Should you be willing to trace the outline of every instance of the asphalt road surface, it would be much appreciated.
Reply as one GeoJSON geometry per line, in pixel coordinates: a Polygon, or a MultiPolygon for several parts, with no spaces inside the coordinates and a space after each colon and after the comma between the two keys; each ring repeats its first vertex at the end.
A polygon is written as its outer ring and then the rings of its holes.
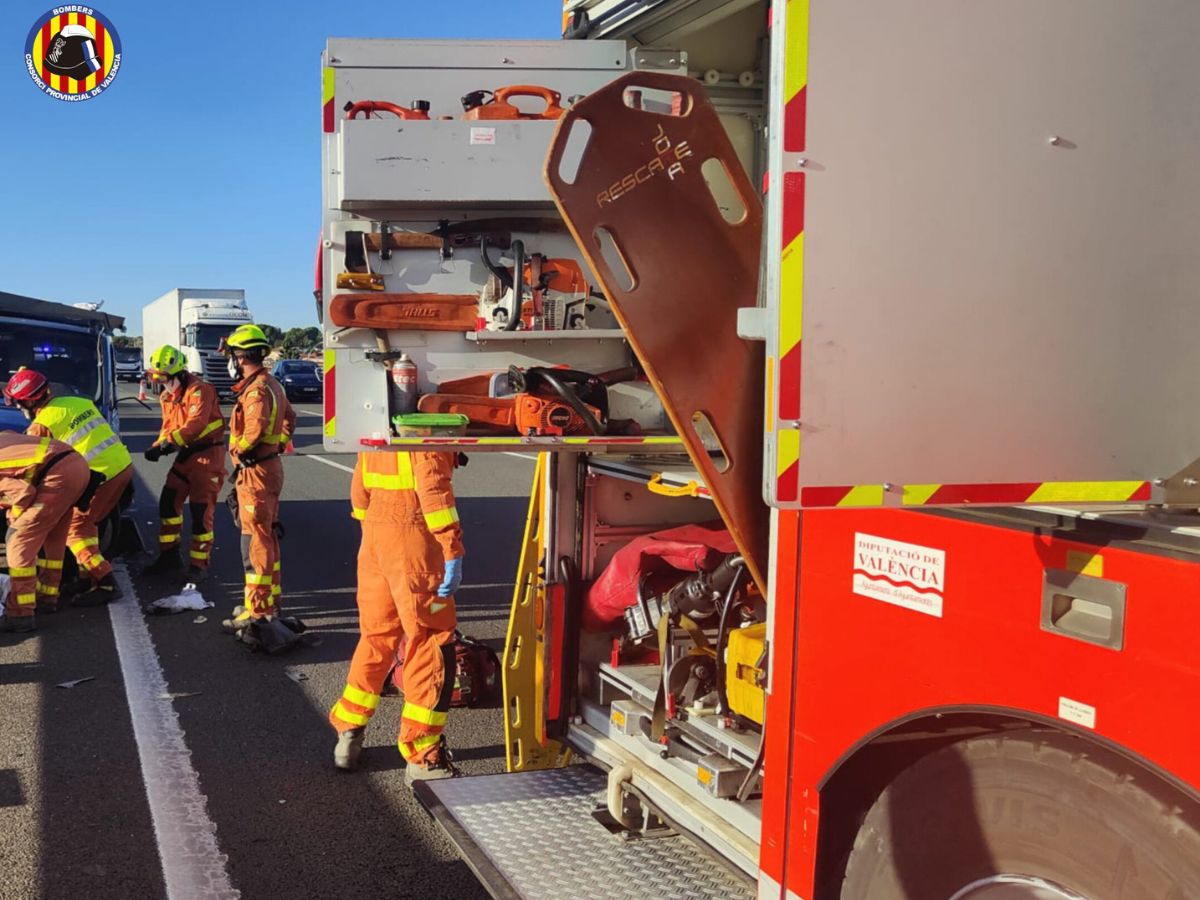
{"type": "MultiPolygon", "coordinates": [[[[253,898],[470,898],[487,896],[406,787],[395,735],[402,700],[385,697],[368,732],[361,771],[348,775],[332,769],[333,733],[325,717],[341,690],[355,640],[354,565],[359,529],[348,513],[351,457],[322,454],[319,406],[300,403],[296,455],[286,458],[281,520],[288,531],[282,546],[284,602],[322,641],[276,658],[252,653],[220,631],[219,622],[241,598],[242,575],[237,534],[225,509],[218,508],[213,570],[198,587],[214,609],[143,618],[129,595],[112,607],[43,615],[33,636],[0,635],[0,898],[151,898],[168,896],[167,885],[205,884],[199,895],[253,898]],[[180,834],[168,827],[181,816],[190,824],[180,834]]],[[[464,585],[458,595],[460,629],[501,648],[534,461],[505,454],[478,454],[454,478],[467,549],[464,585]]],[[[132,512],[145,546],[157,545],[157,496],[170,461],[148,464],[140,455],[158,431],[157,403],[150,411],[122,402],[123,436],[135,457],[137,500],[132,512]]],[[[457,761],[468,775],[504,770],[500,709],[453,710],[447,733],[457,761]]],[[[130,584],[142,603],[178,591],[184,580],[140,575],[149,553],[125,556],[130,584]]]]}

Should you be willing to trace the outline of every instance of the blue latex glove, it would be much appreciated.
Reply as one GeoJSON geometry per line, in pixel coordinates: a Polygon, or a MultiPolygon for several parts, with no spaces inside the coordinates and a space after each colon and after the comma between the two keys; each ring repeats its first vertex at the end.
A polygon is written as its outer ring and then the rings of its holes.
{"type": "Polygon", "coordinates": [[[463,574],[463,558],[446,559],[443,583],[437,588],[437,595],[444,598],[452,596],[461,585],[463,574]]]}

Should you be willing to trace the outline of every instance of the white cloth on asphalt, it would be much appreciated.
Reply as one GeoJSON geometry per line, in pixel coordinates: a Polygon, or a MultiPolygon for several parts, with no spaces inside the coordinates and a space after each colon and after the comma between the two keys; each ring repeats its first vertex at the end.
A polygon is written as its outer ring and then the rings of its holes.
{"type": "Polygon", "coordinates": [[[176,613],[189,610],[200,610],[213,607],[213,603],[206,601],[193,583],[187,583],[180,593],[161,598],[152,602],[148,608],[153,612],[176,613]]]}

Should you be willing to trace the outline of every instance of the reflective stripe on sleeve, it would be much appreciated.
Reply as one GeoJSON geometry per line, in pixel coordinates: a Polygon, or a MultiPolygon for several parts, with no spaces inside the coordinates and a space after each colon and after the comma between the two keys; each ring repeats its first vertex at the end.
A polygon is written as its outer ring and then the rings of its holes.
{"type": "Polygon", "coordinates": [[[224,423],[222,419],[219,418],[212,421],[202,429],[197,438],[198,440],[207,436],[222,427],[224,423]]]}
{"type": "Polygon", "coordinates": [[[406,701],[402,711],[402,717],[418,723],[434,726],[444,725],[447,721],[448,713],[426,708],[406,701]]]}
{"type": "Polygon", "coordinates": [[[426,526],[431,532],[440,530],[460,521],[456,507],[449,508],[440,510],[424,514],[426,526]]]}
{"type": "Polygon", "coordinates": [[[365,520],[366,513],[367,511],[365,509],[354,507],[351,513],[353,519],[360,520],[365,520]]]}

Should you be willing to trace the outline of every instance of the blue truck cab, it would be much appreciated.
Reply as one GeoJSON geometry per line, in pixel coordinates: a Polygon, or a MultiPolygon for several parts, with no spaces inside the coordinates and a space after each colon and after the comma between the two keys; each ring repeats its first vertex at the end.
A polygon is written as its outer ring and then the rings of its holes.
{"type": "MultiPolygon", "coordinates": [[[[8,293],[0,292],[0,377],[5,384],[21,366],[32,367],[48,377],[55,396],[75,395],[92,399],[115,431],[120,432],[113,332],[124,325],[123,317],[8,293]]],[[[101,550],[110,556],[140,546],[140,538],[131,519],[122,514],[132,500],[130,491],[100,527],[101,550]]],[[[24,431],[29,423],[17,407],[0,404],[0,430],[24,431]]],[[[6,555],[0,542],[0,564],[7,565],[6,555]]]]}
{"type": "MultiPolygon", "coordinates": [[[[50,380],[53,393],[59,396],[83,396],[93,400],[114,429],[119,432],[119,422],[113,332],[125,324],[122,317],[0,291],[0,377],[6,382],[22,365],[38,370],[50,380]]],[[[0,408],[0,430],[24,431],[28,423],[17,408],[3,404],[0,408]]]]}

